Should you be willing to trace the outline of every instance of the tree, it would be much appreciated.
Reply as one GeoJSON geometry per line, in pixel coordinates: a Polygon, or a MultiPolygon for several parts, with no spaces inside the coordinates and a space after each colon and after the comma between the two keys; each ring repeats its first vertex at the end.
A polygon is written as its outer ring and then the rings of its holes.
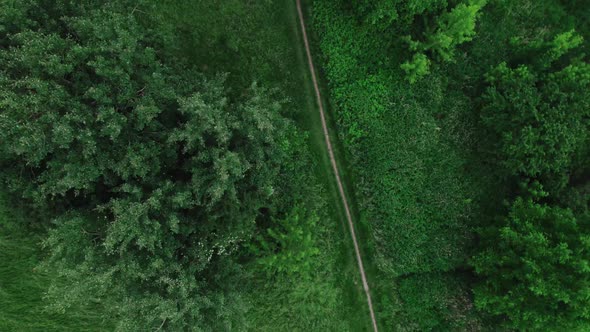
{"type": "Polygon", "coordinates": [[[381,0],[375,1],[363,0],[350,3],[340,2],[341,7],[352,10],[358,21],[362,22],[364,31],[380,36],[379,45],[385,51],[396,47],[399,42],[407,43],[409,51],[409,60],[402,63],[401,67],[405,72],[410,83],[414,83],[428,74],[431,61],[438,58],[446,62],[452,61],[457,46],[472,40],[475,35],[476,22],[480,12],[488,0],[471,0],[461,1],[449,11],[445,11],[449,5],[447,0],[381,0]],[[402,36],[399,40],[390,36],[402,36]]]}
{"type": "Polygon", "coordinates": [[[412,61],[407,61],[403,63],[400,67],[406,72],[407,78],[410,83],[414,83],[423,77],[427,75],[430,71],[429,66],[430,68],[430,60],[422,53],[417,53],[413,55],[412,61]]]}
{"type": "Polygon", "coordinates": [[[258,263],[265,270],[270,274],[279,273],[309,277],[313,271],[310,264],[312,257],[318,254],[319,250],[316,246],[313,239],[313,233],[319,218],[315,215],[311,215],[301,208],[295,207],[285,218],[274,221],[274,226],[267,229],[265,234],[257,235],[258,243],[252,246],[253,252],[259,256],[258,263]]]}
{"type": "Polygon", "coordinates": [[[560,173],[564,171],[570,163],[573,154],[582,147],[588,136],[590,109],[590,64],[578,61],[562,64],[557,61],[557,56],[562,56],[569,47],[564,47],[562,43],[556,42],[556,47],[548,49],[547,62],[536,65],[520,65],[512,69],[505,62],[499,65],[487,75],[488,87],[483,96],[482,121],[490,130],[498,147],[500,159],[509,174],[520,174],[530,177],[536,177],[560,173]]]}
{"type": "Polygon", "coordinates": [[[583,56],[575,51],[582,41],[573,31],[557,34],[553,41],[521,44],[516,40],[516,56],[511,65],[503,62],[486,75],[488,85],[482,97],[482,122],[488,128],[496,160],[507,178],[523,183],[513,194],[507,215],[497,218],[480,232],[481,250],[472,260],[473,267],[481,278],[474,290],[476,305],[486,313],[503,318],[506,327],[518,330],[577,330],[588,325],[590,318],[590,266],[587,259],[590,248],[590,220],[587,208],[587,198],[583,198],[570,177],[575,171],[585,172],[581,166],[579,170],[572,169],[574,164],[585,158],[590,122],[590,66],[583,61],[583,56]]]}
{"type": "Polygon", "coordinates": [[[424,50],[432,50],[441,57],[443,61],[451,61],[454,56],[455,48],[459,45],[472,40],[475,34],[475,30],[476,20],[480,11],[486,3],[487,0],[471,0],[468,4],[460,3],[449,12],[443,14],[437,20],[438,29],[433,33],[426,34],[426,42],[420,47],[424,50]]]}
{"type": "MultiPolygon", "coordinates": [[[[292,124],[281,116],[281,103],[273,98],[273,92],[254,84],[244,91],[228,92],[223,74],[208,79],[184,63],[160,51],[162,37],[147,24],[140,24],[127,3],[76,2],[66,1],[28,2],[28,7],[0,31],[6,36],[0,51],[0,163],[3,169],[2,180],[13,193],[29,200],[54,223],[45,245],[51,251],[46,266],[66,281],[54,283],[48,295],[58,309],[65,310],[71,305],[99,300],[108,302],[107,310],[120,320],[119,329],[144,331],[162,328],[169,330],[229,330],[245,307],[236,288],[241,271],[236,252],[253,236],[261,210],[274,208],[277,199],[276,180],[286,163],[285,140],[297,134],[292,124]]],[[[10,7],[10,2],[0,4],[0,13],[10,7]]]]}
{"type": "Polygon", "coordinates": [[[575,217],[570,210],[535,202],[533,198],[518,197],[511,205],[508,216],[497,221],[500,225],[489,228],[482,235],[482,239],[489,245],[471,260],[477,274],[484,279],[474,290],[477,307],[493,315],[508,317],[507,325],[517,330],[574,330],[590,323],[590,267],[588,260],[590,253],[590,220],[587,215],[575,217]]]}
{"type": "Polygon", "coordinates": [[[583,44],[583,37],[576,33],[574,29],[566,32],[559,34],[547,45],[548,50],[543,64],[546,68],[553,62],[558,60],[571,51],[575,49],[583,44]]]}
{"type": "Polygon", "coordinates": [[[453,61],[456,47],[459,45],[472,40],[475,35],[475,31],[476,21],[480,11],[485,5],[488,0],[471,0],[468,4],[460,3],[454,7],[451,11],[443,13],[435,18],[437,27],[433,32],[427,25],[424,35],[425,41],[414,40],[410,35],[404,36],[404,41],[408,43],[409,49],[414,52],[413,58],[411,62],[405,62],[401,66],[408,76],[409,83],[414,83],[422,77],[428,74],[430,62],[424,53],[429,52],[446,62],[453,61]]]}

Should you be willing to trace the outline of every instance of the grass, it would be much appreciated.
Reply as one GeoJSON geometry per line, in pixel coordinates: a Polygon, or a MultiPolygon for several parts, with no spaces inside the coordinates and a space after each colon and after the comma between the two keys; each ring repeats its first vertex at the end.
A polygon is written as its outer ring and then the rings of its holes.
{"type": "MultiPolygon", "coordinates": [[[[377,284],[378,277],[376,273],[377,269],[373,260],[374,248],[371,247],[370,234],[370,224],[366,219],[362,220],[354,185],[357,180],[349,162],[350,157],[342,142],[342,136],[338,129],[334,110],[334,106],[329,98],[330,94],[327,77],[322,65],[323,63],[322,53],[319,46],[319,41],[312,24],[313,20],[311,0],[307,6],[305,0],[302,5],[307,26],[307,31],[319,86],[327,124],[336,161],[347,200],[351,211],[352,217],[368,283],[371,290],[374,304],[378,294],[373,286],[377,284]]],[[[347,273],[354,276],[354,284],[349,287],[349,296],[354,299],[354,306],[359,309],[364,309],[359,319],[365,322],[362,329],[369,329],[370,317],[365,294],[361,287],[360,274],[354,254],[354,249],[343,206],[326,148],[324,135],[314,97],[309,96],[315,101],[311,109],[314,114],[307,118],[307,126],[312,134],[314,149],[321,161],[321,165],[316,171],[317,177],[325,179],[325,184],[329,190],[332,209],[341,222],[341,236],[345,239],[346,261],[341,263],[349,267],[347,273]]],[[[305,70],[306,80],[310,85],[309,69],[305,70]]],[[[306,90],[313,91],[311,84],[306,90]]],[[[307,65],[307,59],[303,59],[305,65],[307,65]]]]}
{"type": "MultiPolygon", "coordinates": [[[[326,202],[325,210],[329,221],[333,224],[326,229],[330,231],[324,237],[331,238],[337,248],[332,254],[337,257],[324,257],[324,261],[332,260],[337,267],[335,271],[336,278],[339,279],[339,288],[343,289],[346,302],[342,305],[347,308],[346,316],[352,331],[370,330],[370,318],[365,296],[362,286],[352,243],[341,200],[327,151],[317,103],[312,84],[311,76],[304,48],[299,18],[296,12],[295,1],[285,1],[284,11],[291,27],[290,46],[297,56],[297,60],[293,62],[294,68],[298,68],[299,75],[293,77],[299,84],[298,94],[305,99],[305,112],[301,112],[294,117],[298,123],[310,133],[310,148],[315,160],[314,177],[323,187],[323,198],[326,202]]],[[[346,179],[347,171],[337,135],[330,112],[330,106],[326,100],[322,100],[326,115],[338,166],[342,176],[347,197],[350,203],[354,202],[354,197],[350,191],[346,179]]],[[[321,72],[317,73],[322,96],[327,92],[321,72]]],[[[304,3],[304,13],[307,25],[312,17],[304,3]]],[[[314,37],[309,25],[307,31],[314,52],[314,37]]],[[[318,234],[318,238],[324,238],[322,234],[318,234]]],[[[317,63],[319,59],[314,58],[318,70],[317,63]]]]}
{"type": "Polygon", "coordinates": [[[41,272],[38,268],[43,255],[40,245],[42,236],[25,228],[28,219],[17,209],[11,207],[3,195],[0,195],[0,331],[60,331],[111,331],[113,327],[103,320],[99,308],[74,308],[64,313],[52,312],[46,308],[47,303],[43,299],[44,294],[50,282],[50,277],[41,272]]]}

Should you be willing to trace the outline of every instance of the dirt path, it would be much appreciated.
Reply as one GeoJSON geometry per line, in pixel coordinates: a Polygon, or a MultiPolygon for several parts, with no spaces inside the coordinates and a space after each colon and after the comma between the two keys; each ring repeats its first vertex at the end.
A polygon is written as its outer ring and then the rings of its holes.
{"type": "Polygon", "coordinates": [[[343,187],[333,150],[327,125],[325,113],[323,106],[321,95],[317,81],[316,74],[305,26],[305,22],[301,5],[301,0],[296,0],[300,23],[308,62],[320,114],[324,137],[333,171],[335,176],[340,196],[344,207],[350,233],[353,241],[356,258],[361,276],[363,288],[366,295],[374,332],[378,332],[377,324],[374,312],[370,293],[370,289],[368,284],[360,251],[348,202],[343,187]]]}

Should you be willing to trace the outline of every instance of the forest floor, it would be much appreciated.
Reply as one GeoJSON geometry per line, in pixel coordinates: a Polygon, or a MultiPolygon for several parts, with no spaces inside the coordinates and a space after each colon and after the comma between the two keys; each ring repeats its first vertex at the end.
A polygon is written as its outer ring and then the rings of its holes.
{"type": "Polygon", "coordinates": [[[296,2],[306,54],[315,94],[321,122],[323,134],[327,152],[329,157],[338,190],[346,216],[347,222],[354,248],[355,256],[358,266],[364,291],[367,299],[367,303],[370,313],[373,330],[378,331],[377,323],[374,312],[370,292],[370,288],[366,278],[366,274],[352,216],[347,198],[341,178],[337,162],[332,146],[330,134],[327,123],[325,112],[323,106],[323,101],[317,80],[315,67],[313,62],[305,25],[306,25],[301,5],[301,0],[297,0],[296,2]]]}

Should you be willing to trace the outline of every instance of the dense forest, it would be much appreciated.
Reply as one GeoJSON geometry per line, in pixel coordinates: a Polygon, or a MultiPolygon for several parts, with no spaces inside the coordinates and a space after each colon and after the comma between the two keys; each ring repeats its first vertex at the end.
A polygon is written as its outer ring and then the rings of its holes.
{"type": "Polygon", "coordinates": [[[372,328],[368,308],[320,122],[317,102],[324,103],[345,191],[349,198],[380,331],[585,331],[590,327],[590,10],[585,0],[312,0],[302,3],[324,100],[316,101],[295,1],[189,0],[0,0],[0,331],[367,331],[372,328]]]}

